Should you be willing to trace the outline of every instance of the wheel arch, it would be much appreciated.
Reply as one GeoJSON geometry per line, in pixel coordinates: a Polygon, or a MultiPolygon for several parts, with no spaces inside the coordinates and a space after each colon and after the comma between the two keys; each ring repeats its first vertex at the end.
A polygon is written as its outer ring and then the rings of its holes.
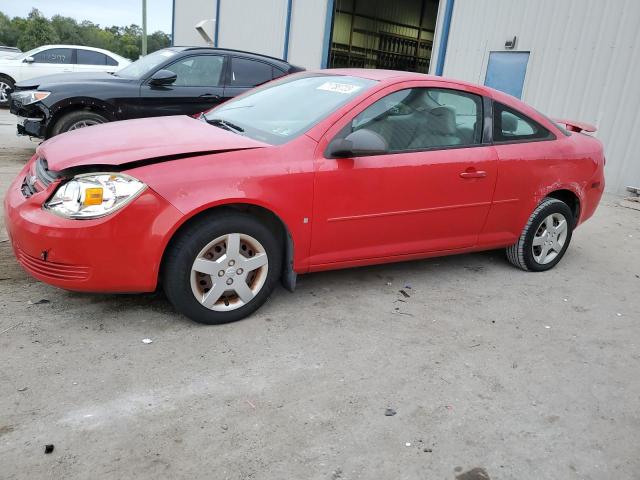
{"type": "Polygon", "coordinates": [[[554,198],[564,202],[571,210],[573,214],[574,225],[577,225],[579,222],[581,211],[581,201],[579,195],[573,191],[569,189],[558,189],[547,193],[546,197],[554,198]]]}
{"type": "Polygon", "coordinates": [[[15,79],[10,75],[6,73],[2,72],[0,72],[0,77],[4,77],[7,78],[13,82],[15,86],[15,83],[17,83],[15,79]]]}
{"type": "Polygon", "coordinates": [[[292,292],[295,288],[297,275],[293,269],[294,253],[294,241],[291,231],[280,215],[266,206],[243,199],[241,200],[215,204],[195,211],[184,217],[168,236],[163,249],[158,272],[157,284],[160,285],[167,253],[178,236],[196,222],[205,217],[220,212],[234,210],[248,214],[276,231],[283,246],[283,260],[281,280],[284,287],[292,292]]]}
{"type": "Polygon", "coordinates": [[[47,139],[51,134],[52,130],[60,118],[65,115],[74,111],[84,110],[99,114],[105,117],[110,121],[118,120],[113,107],[106,102],[89,97],[73,97],[59,102],[50,108],[50,116],[45,133],[47,139]]]}

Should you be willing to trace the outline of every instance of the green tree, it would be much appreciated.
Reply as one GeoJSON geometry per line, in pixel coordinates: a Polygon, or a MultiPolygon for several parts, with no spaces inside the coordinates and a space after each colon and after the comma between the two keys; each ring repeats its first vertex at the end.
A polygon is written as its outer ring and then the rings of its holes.
{"type": "MultiPolygon", "coordinates": [[[[105,49],[121,55],[130,59],[135,60],[140,56],[142,32],[140,27],[134,24],[122,27],[114,26],[102,27],[89,21],[83,21],[79,23],[73,18],[56,15],[49,20],[34,8],[27,18],[15,17],[11,19],[5,14],[0,11],[0,43],[9,46],[19,46],[23,51],[47,44],[56,43],[91,46],[105,49]]],[[[152,52],[170,45],[170,36],[163,32],[158,31],[148,36],[148,51],[152,52]]]]}
{"type": "Polygon", "coordinates": [[[26,20],[18,17],[11,19],[6,15],[0,11],[0,45],[13,46],[17,46],[18,40],[26,24],[26,20]]]}
{"type": "Polygon", "coordinates": [[[80,44],[83,39],[81,33],[80,28],[75,19],[69,17],[65,17],[58,15],[56,15],[51,18],[51,25],[56,32],[62,44],[80,44]]]}
{"type": "Polygon", "coordinates": [[[40,11],[36,9],[32,9],[28,16],[25,28],[18,40],[17,45],[21,50],[26,51],[45,44],[59,43],[59,36],[47,18],[42,15],[40,11]]]}

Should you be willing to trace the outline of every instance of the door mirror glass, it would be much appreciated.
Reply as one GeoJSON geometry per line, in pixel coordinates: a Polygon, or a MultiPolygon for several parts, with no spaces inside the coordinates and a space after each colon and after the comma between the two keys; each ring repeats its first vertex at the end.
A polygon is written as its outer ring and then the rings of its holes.
{"type": "Polygon", "coordinates": [[[33,56],[28,56],[30,57],[26,57],[23,61],[25,63],[34,63],[35,60],[33,56]]]}
{"type": "Polygon", "coordinates": [[[345,158],[357,156],[363,156],[383,154],[388,151],[388,144],[381,135],[371,130],[362,128],[351,133],[344,138],[338,138],[333,140],[329,145],[327,149],[327,156],[331,158],[345,158]]]}
{"type": "Polygon", "coordinates": [[[153,74],[149,82],[150,85],[159,86],[165,86],[173,84],[176,81],[177,77],[176,73],[165,69],[161,69],[153,74]]]}

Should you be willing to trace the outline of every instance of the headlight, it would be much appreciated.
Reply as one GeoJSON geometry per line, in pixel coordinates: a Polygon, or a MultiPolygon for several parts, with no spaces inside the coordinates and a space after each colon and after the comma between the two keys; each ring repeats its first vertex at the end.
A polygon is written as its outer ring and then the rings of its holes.
{"type": "Polygon", "coordinates": [[[83,219],[92,219],[108,215],[123,207],[135,198],[145,189],[146,185],[133,177],[120,173],[96,173],[78,175],[69,181],[59,186],[53,196],[44,204],[44,208],[56,214],[66,218],[83,219]]]}
{"type": "Polygon", "coordinates": [[[19,91],[12,94],[12,98],[18,101],[23,105],[29,105],[37,102],[43,100],[49,96],[51,92],[31,90],[25,91],[19,91]]]}

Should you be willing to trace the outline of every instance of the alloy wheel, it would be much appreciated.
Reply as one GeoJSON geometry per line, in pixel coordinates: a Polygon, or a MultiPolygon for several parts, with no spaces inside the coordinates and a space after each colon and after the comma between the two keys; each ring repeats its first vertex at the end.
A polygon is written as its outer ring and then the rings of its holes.
{"type": "Polygon", "coordinates": [[[68,131],[71,131],[90,126],[101,124],[104,123],[99,121],[91,119],[87,119],[85,120],[81,120],[74,123],[69,127],[68,131]]]}
{"type": "Polygon", "coordinates": [[[534,236],[532,244],[532,251],[534,260],[539,264],[545,265],[553,261],[561,252],[566,242],[568,231],[568,225],[566,217],[559,213],[552,213],[543,220],[538,227],[534,236]]]}
{"type": "Polygon", "coordinates": [[[0,81],[0,103],[7,103],[8,101],[8,91],[10,87],[7,83],[0,81]]]}
{"type": "Polygon", "coordinates": [[[238,233],[231,233],[217,238],[205,246],[196,257],[191,269],[191,288],[194,296],[204,307],[216,311],[228,311],[237,309],[249,303],[260,291],[264,285],[267,278],[268,268],[268,257],[265,249],[259,241],[249,235],[238,233]]]}

